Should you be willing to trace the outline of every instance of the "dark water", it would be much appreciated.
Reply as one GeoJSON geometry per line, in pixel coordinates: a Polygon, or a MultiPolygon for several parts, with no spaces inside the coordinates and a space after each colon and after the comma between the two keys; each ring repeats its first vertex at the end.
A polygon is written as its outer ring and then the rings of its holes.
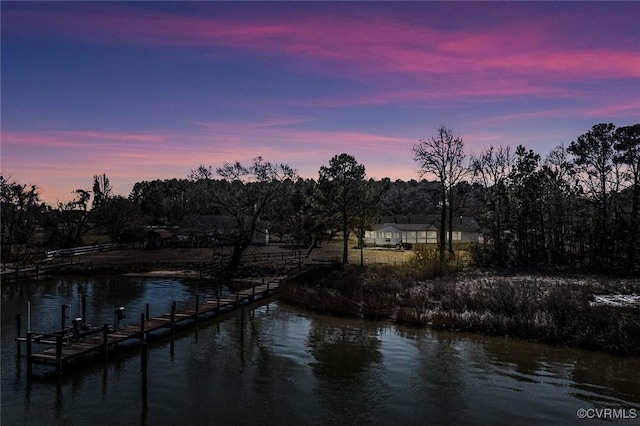
{"type": "Polygon", "coordinates": [[[136,322],[148,301],[153,316],[167,312],[173,299],[183,306],[193,303],[196,294],[213,296],[214,288],[170,279],[112,278],[68,278],[36,283],[25,283],[2,288],[2,425],[300,425],[549,424],[640,424],[640,359],[615,357],[600,353],[521,342],[510,339],[402,328],[383,323],[322,316],[273,301],[247,313],[243,342],[240,338],[240,319],[236,314],[150,345],[147,395],[143,396],[139,354],[137,350],[114,359],[106,367],[100,363],[76,372],[65,373],[60,383],[35,380],[27,387],[24,360],[16,362],[15,314],[21,312],[26,330],[27,300],[32,302],[32,329],[52,331],[60,326],[60,304],[71,304],[70,318],[80,315],[80,293],[87,294],[87,318],[93,325],[112,321],[114,307],[125,306],[129,315],[125,322],[136,322]],[[601,419],[579,419],[577,410],[586,409],[587,416],[601,419]],[[615,416],[636,419],[610,419],[615,416]]]}

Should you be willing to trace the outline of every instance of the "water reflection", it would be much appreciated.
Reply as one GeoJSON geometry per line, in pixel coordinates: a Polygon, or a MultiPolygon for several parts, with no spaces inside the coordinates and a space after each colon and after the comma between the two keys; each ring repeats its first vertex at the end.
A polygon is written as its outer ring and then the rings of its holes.
{"type": "Polygon", "coordinates": [[[314,322],[309,332],[307,343],[310,352],[317,361],[311,364],[314,374],[320,379],[335,383],[339,385],[348,384],[358,384],[366,380],[365,373],[372,369],[372,365],[382,362],[382,356],[379,351],[380,341],[377,335],[368,330],[362,328],[338,327],[320,324],[314,322]]]}
{"type": "Polygon", "coordinates": [[[573,383],[573,395],[590,404],[597,404],[605,406],[618,405],[623,401],[640,402],[640,359],[616,357],[599,352],[594,352],[573,348],[556,347],[544,344],[526,343],[510,339],[493,339],[479,337],[494,366],[494,373],[510,377],[519,382],[546,383],[557,385],[568,380],[573,383]],[[636,373],[627,375],[624,371],[633,365],[636,373]]]}
{"type": "Polygon", "coordinates": [[[384,400],[387,392],[381,375],[383,357],[380,351],[381,342],[375,329],[368,327],[335,326],[314,321],[311,326],[307,340],[308,351],[316,360],[310,364],[314,375],[318,380],[314,392],[324,410],[323,424],[361,424],[372,421],[371,414],[384,400]]]}
{"type": "Polygon", "coordinates": [[[405,328],[385,324],[320,315],[277,303],[246,310],[244,321],[237,315],[228,315],[221,321],[214,321],[150,344],[145,378],[140,351],[115,356],[105,365],[100,362],[81,371],[65,373],[60,383],[26,383],[23,365],[15,356],[15,313],[25,312],[28,299],[37,309],[36,328],[59,325],[60,305],[66,302],[77,308],[80,294],[87,294],[92,317],[99,321],[119,303],[128,306],[132,323],[150,302],[152,316],[165,312],[173,299],[191,304],[197,294],[213,294],[217,284],[194,286],[175,280],[151,280],[108,277],[93,280],[74,277],[2,290],[2,425],[35,424],[67,424],[126,425],[138,422],[142,425],[169,424],[282,424],[473,424],[536,423],[581,424],[575,414],[577,408],[640,408],[639,359],[611,357],[605,354],[529,343],[510,339],[405,328]]]}

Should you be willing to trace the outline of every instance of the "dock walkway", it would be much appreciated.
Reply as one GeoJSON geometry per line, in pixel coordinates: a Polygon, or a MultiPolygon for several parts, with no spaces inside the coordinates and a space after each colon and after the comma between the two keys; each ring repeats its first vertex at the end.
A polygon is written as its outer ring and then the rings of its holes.
{"type": "Polygon", "coordinates": [[[73,333],[66,331],[58,331],[50,333],[40,333],[28,332],[26,337],[18,336],[18,355],[21,351],[20,344],[26,342],[27,378],[32,376],[32,366],[36,364],[54,367],[59,375],[73,361],[79,358],[89,359],[93,356],[103,354],[104,360],[108,360],[108,354],[120,345],[137,340],[144,344],[151,336],[162,335],[193,326],[200,322],[215,318],[276,294],[282,277],[277,277],[250,282],[251,288],[240,290],[225,297],[216,294],[216,299],[200,302],[200,297],[196,295],[196,301],[193,307],[177,311],[175,301],[172,305],[171,312],[150,319],[147,313],[141,313],[139,323],[112,327],[107,323],[103,327],[83,330],[75,329],[73,333]],[[47,345],[49,348],[36,352],[32,350],[35,345],[47,345]]]}

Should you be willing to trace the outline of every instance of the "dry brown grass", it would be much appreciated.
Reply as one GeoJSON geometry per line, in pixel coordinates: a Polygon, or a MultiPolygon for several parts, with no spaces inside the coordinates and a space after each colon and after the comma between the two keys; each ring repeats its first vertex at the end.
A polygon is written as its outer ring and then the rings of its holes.
{"type": "Polygon", "coordinates": [[[636,280],[607,280],[596,278],[517,275],[505,276],[482,274],[463,274],[432,279],[425,277],[425,268],[413,265],[404,267],[377,266],[368,268],[324,266],[283,284],[280,288],[280,299],[324,312],[369,318],[387,318],[399,323],[443,329],[473,332],[495,335],[506,335],[523,339],[570,345],[606,351],[617,354],[640,354],[640,308],[602,306],[592,302],[593,295],[603,291],[635,294],[640,292],[640,283],[636,280]]]}
{"type": "MultiPolygon", "coordinates": [[[[414,253],[410,250],[384,249],[376,249],[366,248],[364,251],[364,261],[365,265],[383,264],[400,266],[405,265],[410,261],[414,253]]],[[[307,260],[307,263],[313,264],[314,260],[342,262],[343,243],[340,239],[328,242],[324,242],[314,249],[307,260]]],[[[355,248],[354,249],[355,241],[350,241],[348,255],[350,264],[356,265],[360,265],[360,250],[355,248]]]]}

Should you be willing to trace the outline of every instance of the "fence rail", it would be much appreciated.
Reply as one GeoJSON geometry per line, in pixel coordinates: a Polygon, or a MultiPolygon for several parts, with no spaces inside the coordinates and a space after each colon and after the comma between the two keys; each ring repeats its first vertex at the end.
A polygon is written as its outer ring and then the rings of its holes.
{"type": "Polygon", "coordinates": [[[101,244],[97,245],[76,247],[67,249],[53,250],[45,252],[45,260],[50,261],[55,259],[60,258],[83,255],[115,249],[119,247],[119,243],[108,243],[106,244],[101,244]]]}

